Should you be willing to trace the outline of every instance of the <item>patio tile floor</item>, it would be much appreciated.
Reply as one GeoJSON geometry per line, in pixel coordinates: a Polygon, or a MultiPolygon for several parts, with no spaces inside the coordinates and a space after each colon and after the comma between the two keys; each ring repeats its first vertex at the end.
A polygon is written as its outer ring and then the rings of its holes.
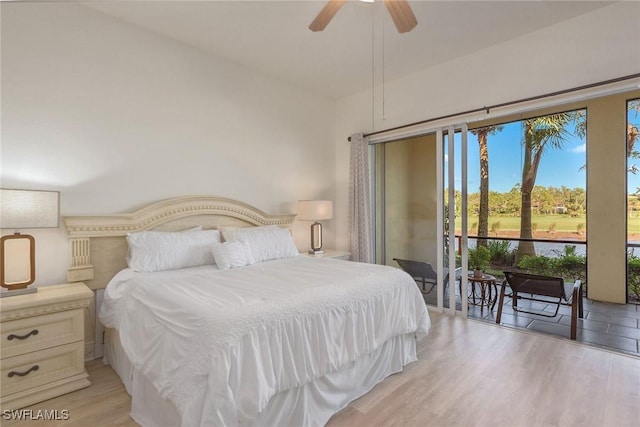
{"type": "MultiPolygon", "coordinates": [[[[577,342],[624,353],[640,357],[640,305],[628,304],[624,305],[599,302],[593,302],[584,298],[584,319],[578,319],[577,332],[577,342]]],[[[502,318],[503,325],[556,335],[569,340],[570,312],[570,307],[561,307],[557,316],[552,318],[536,315],[521,313],[513,313],[510,299],[505,301],[502,318]]],[[[469,317],[490,322],[495,322],[497,307],[492,311],[485,308],[481,311],[479,307],[469,306],[469,317]]],[[[555,311],[550,307],[544,307],[545,311],[555,311]]]]}
{"type": "MultiPolygon", "coordinates": [[[[640,357],[640,305],[634,304],[616,304],[592,301],[584,298],[584,319],[578,319],[576,342],[640,357]]],[[[514,313],[510,299],[506,297],[502,317],[502,324],[506,326],[554,335],[569,340],[570,315],[571,311],[570,307],[561,306],[556,317],[546,317],[534,314],[520,313],[514,313]]],[[[497,312],[497,304],[493,311],[486,307],[482,310],[477,306],[469,305],[468,312],[469,318],[495,323],[495,319],[497,312]]],[[[535,309],[553,313],[556,309],[551,306],[534,302],[535,309]]],[[[435,305],[435,292],[425,296],[425,300],[428,304],[435,305]]],[[[460,309],[460,298],[457,294],[457,308],[460,309]]]]}

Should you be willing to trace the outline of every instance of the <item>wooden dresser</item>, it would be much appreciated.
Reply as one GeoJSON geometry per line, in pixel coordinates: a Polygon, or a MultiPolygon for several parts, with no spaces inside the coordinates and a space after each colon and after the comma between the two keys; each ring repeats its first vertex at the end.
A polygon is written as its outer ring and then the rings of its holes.
{"type": "Polygon", "coordinates": [[[0,406],[2,410],[17,409],[61,395],[90,385],[84,364],[84,320],[85,312],[94,293],[81,283],[39,287],[37,293],[0,298],[0,406]]]}

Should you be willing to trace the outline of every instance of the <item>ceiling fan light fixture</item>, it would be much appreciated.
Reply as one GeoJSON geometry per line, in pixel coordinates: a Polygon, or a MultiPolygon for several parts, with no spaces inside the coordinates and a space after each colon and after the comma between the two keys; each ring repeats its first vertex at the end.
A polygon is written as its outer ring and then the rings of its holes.
{"type": "MultiPolygon", "coordinates": [[[[412,30],[417,25],[417,21],[407,0],[384,0],[384,3],[397,29],[400,34],[408,32],[412,30]]],[[[312,32],[322,31],[328,24],[335,15],[347,0],[329,0],[310,25],[309,28],[312,32]]],[[[363,2],[372,3],[376,0],[359,0],[363,2]]]]}

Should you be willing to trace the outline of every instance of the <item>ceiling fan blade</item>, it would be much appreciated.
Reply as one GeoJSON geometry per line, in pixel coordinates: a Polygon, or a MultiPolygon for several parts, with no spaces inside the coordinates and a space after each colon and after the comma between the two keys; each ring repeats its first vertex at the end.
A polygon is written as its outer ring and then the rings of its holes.
{"type": "Polygon", "coordinates": [[[309,26],[310,30],[315,32],[323,30],[328,24],[335,15],[344,4],[347,0],[329,0],[329,1],[320,12],[309,26]]]}
{"type": "Polygon", "coordinates": [[[411,31],[417,24],[417,21],[410,6],[406,0],[384,0],[384,3],[393,20],[396,27],[399,33],[403,33],[411,31]]]}

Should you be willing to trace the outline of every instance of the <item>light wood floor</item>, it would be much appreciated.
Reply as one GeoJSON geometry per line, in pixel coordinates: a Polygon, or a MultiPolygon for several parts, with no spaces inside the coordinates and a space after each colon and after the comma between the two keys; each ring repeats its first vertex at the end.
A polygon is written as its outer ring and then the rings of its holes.
{"type": "MultiPolygon", "coordinates": [[[[640,359],[584,346],[570,341],[511,329],[477,321],[460,319],[431,313],[433,326],[429,336],[419,344],[419,361],[406,367],[403,373],[392,375],[366,395],[351,404],[328,423],[329,427],[358,426],[609,426],[640,426],[640,359]]],[[[130,399],[115,373],[97,360],[87,364],[92,387],[32,406],[28,409],[68,409],[71,420],[50,423],[42,421],[32,423],[1,420],[3,426],[137,426],[128,416],[130,399]]]]}

